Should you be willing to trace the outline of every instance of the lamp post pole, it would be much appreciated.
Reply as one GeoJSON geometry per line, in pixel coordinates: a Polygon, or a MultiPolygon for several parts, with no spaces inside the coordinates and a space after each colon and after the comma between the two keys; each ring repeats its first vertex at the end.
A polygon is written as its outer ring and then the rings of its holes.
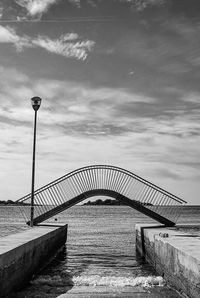
{"type": "Polygon", "coordinates": [[[33,150],[32,167],[32,177],[31,194],[31,211],[30,222],[30,226],[33,227],[34,211],[34,192],[35,174],[35,157],[36,139],[36,134],[37,116],[37,112],[41,104],[41,98],[37,97],[33,97],[31,100],[32,106],[34,110],[34,131],[33,146],[33,150]]]}

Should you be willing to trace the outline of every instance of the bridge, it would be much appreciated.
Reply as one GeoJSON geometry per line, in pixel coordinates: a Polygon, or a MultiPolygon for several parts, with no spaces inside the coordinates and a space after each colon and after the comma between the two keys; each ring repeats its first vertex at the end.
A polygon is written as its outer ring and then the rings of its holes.
{"type": "MultiPolygon", "coordinates": [[[[169,226],[174,226],[179,216],[180,208],[177,207],[187,202],[133,173],[122,168],[106,165],[93,165],[81,168],[71,172],[40,188],[34,192],[34,217],[33,224],[36,225],[79,203],[88,198],[95,196],[109,196],[133,208],[162,224],[169,226]]],[[[16,201],[22,206],[31,206],[31,193],[16,201]]],[[[21,207],[21,211],[28,225],[30,225],[30,208],[25,208],[21,207]]]]}

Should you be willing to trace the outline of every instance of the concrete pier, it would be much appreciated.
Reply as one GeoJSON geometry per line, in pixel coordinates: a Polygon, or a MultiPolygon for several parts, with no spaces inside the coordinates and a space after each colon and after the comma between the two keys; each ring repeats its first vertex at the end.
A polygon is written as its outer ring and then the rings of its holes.
{"type": "Polygon", "coordinates": [[[59,226],[51,225],[53,226],[46,225],[41,226],[37,226],[29,229],[28,230],[0,238],[0,298],[6,297],[10,293],[23,287],[40,268],[44,265],[47,260],[51,257],[65,244],[67,236],[67,225],[59,226]]]}
{"type": "Polygon", "coordinates": [[[192,298],[200,297],[200,236],[192,234],[188,232],[181,232],[174,228],[167,228],[156,225],[138,225],[136,227],[136,248],[138,253],[145,258],[146,261],[153,266],[158,273],[163,276],[165,280],[180,292],[183,293],[192,298]]]}

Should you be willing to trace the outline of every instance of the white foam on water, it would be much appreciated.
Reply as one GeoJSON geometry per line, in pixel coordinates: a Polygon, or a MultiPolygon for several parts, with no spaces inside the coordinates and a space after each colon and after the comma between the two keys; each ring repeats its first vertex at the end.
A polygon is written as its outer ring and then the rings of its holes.
{"type": "Polygon", "coordinates": [[[162,286],[164,285],[164,281],[162,277],[160,276],[155,276],[135,277],[137,278],[129,277],[122,277],[110,276],[104,277],[97,275],[92,275],[90,276],[81,276],[73,277],[73,281],[74,285],[81,286],[101,286],[120,287],[124,287],[128,286],[133,287],[138,286],[147,287],[158,286],[162,286]]]}

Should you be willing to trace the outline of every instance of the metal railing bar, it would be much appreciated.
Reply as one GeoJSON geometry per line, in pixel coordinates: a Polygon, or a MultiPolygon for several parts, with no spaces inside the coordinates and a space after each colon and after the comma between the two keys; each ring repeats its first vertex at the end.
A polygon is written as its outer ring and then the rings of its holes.
{"type": "Polygon", "coordinates": [[[54,186],[55,193],[56,191],[57,196],[62,198],[61,200],[63,203],[64,199],[63,201],[63,196],[59,189],[57,185],[54,186]]]}
{"type": "Polygon", "coordinates": [[[94,177],[93,170],[91,169],[89,170],[89,174],[91,181],[91,189],[94,189],[94,184],[95,186],[94,181],[94,177]]]}
{"type": "Polygon", "coordinates": [[[117,171],[113,171],[113,187],[114,185],[113,190],[117,189],[117,185],[116,182],[117,184],[116,177],[118,172],[117,171]]]}
{"type": "Polygon", "coordinates": [[[85,172],[81,172],[79,175],[79,177],[83,191],[84,192],[85,192],[87,188],[87,184],[85,180],[84,173],[85,175],[85,172]]]}
{"type": "Polygon", "coordinates": [[[76,188],[75,189],[79,192],[77,193],[82,193],[83,191],[81,184],[79,180],[79,178],[77,174],[76,177],[75,175],[71,181],[74,185],[74,181],[75,182],[75,186],[76,188]],[[78,189],[77,187],[78,185],[78,189]]]}
{"type": "Polygon", "coordinates": [[[50,192],[51,192],[52,198],[54,202],[54,206],[55,204],[55,200],[57,204],[55,205],[60,205],[58,204],[62,203],[62,197],[59,197],[56,192],[55,187],[54,185],[53,187],[49,188],[50,192]]]}
{"type": "Polygon", "coordinates": [[[93,170],[94,184],[94,189],[97,189],[97,184],[96,171],[94,168],[93,170]]]}
{"type": "Polygon", "coordinates": [[[141,199],[141,203],[146,204],[148,204],[150,199],[150,194],[152,189],[149,187],[147,187],[147,188],[141,199]]]}
{"type": "Polygon", "coordinates": [[[44,204],[43,195],[44,197],[44,192],[42,193],[37,194],[41,201],[39,202],[42,202],[40,208],[41,209],[46,211],[43,211],[44,214],[47,210],[47,206],[48,205],[44,204]]]}
{"type": "Polygon", "coordinates": [[[123,194],[122,193],[122,190],[124,185],[126,181],[126,176],[125,178],[124,174],[121,174],[119,185],[119,193],[123,194]]]}
{"type": "Polygon", "coordinates": [[[109,189],[109,169],[106,168],[106,172],[105,179],[106,183],[105,181],[105,189],[109,189]]]}
{"type": "Polygon", "coordinates": [[[69,195],[69,199],[67,200],[72,199],[70,198],[74,196],[73,192],[72,194],[71,185],[71,181],[69,180],[67,180],[67,184],[62,182],[61,185],[60,183],[58,188],[62,195],[63,201],[66,201],[66,197],[68,196],[66,194],[68,191],[69,195]]]}
{"type": "Polygon", "coordinates": [[[47,199],[49,202],[51,206],[55,206],[55,202],[52,197],[52,195],[51,188],[53,187],[49,188],[44,192],[46,194],[47,198],[47,199]]]}
{"type": "Polygon", "coordinates": [[[108,189],[112,189],[111,188],[112,183],[111,185],[112,182],[112,178],[111,180],[112,174],[112,173],[110,169],[108,169],[109,178],[108,183],[108,189]]]}
{"type": "Polygon", "coordinates": [[[148,186],[144,191],[141,196],[141,203],[146,204],[150,203],[149,202],[149,194],[151,190],[150,186],[149,188],[148,186]]]}
{"type": "Polygon", "coordinates": [[[141,189],[141,183],[139,181],[135,180],[135,185],[133,185],[133,187],[131,189],[132,193],[131,194],[132,199],[137,200],[138,194],[140,193],[141,189]]]}
{"type": "Polygon", "coordinates": [[[118,193],[118,176],[119,172],[112,171],[114,172],[114,188],[118,193]]]}
{"type": "Polygon", "coordinates": [[[135,200],[141,202],[141,197],[143,196],[143,192],[144,194],[146,190],[146,186],[144,185],[140,185],[140,187],[139,191],[135,197],[135,200]]]}
{"type": "Polygon", "coordinates": [[[75,197],[77,195],[78,191],[76,186],[77,185],[73,183],[75,183],[74,178],[71,178],[66,181],[68,181],[68,185],[71,191],[72,195],[72,197],[75,197]]]}
{"type": "Polygon", "coordinates": [[[117,190],[120,194],[121,193],[121,189],[122,177],[123,179],[122,173],[118,172],[117,179],[116,183],[117,181],[117,190]]]}
{"type": "Polygon", "coordinates": [[[124,194],[126,197],[127,195],[128,191],[129,193],[130,186],[132,181],[129,179],[132,179],[128,176],[127,178],[125,175],[125,183],[124,183],[121,191],[123,195],[124,194]]]}
{"type": "Polygon", "coordinates": [[[92,189],[91,179],[90,176],[90,170],[89,170],[85,172],[86,174],[86,179],[88,186],[87,190],[88,188],[88,190],[92,189]]]}
{"type": "Polygon", "coordinates": [[[148,200],[149,204],[152,204],[153,205],[152,201],[156,192],[156,190],[152,188],[150,188],[150,193],[148,194],[149,198],[149,202],[148,200]]]}

